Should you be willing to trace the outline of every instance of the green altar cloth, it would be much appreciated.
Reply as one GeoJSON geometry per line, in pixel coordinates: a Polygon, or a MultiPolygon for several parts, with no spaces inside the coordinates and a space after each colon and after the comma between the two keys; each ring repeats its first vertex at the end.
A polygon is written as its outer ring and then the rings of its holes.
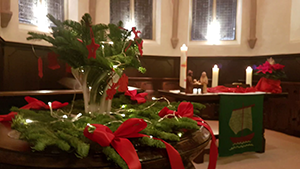
{"type": "Polygon", "coordinates": [[[227,95],[225,94],[220,96],[220,104],[219,127],[219,156],[229,156],[235,154],[252,151],[263,151],[263,106],[264,94],[231,94],[227,95]]]}

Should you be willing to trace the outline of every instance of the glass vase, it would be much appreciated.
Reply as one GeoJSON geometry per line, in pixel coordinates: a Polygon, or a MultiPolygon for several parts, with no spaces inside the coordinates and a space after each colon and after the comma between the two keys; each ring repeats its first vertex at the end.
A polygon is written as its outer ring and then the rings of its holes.
{"type": "Polygon", "coordinates": [[[100,113],[102,114],[106,112],[110,112],[111,108],[111,100],[106,100],[107,95],[106,91],[109,87],[109,86],[113,81],[115,84],[119,77],[116,73],[112,71],[99,69],[98,67],[88,66],[78,68],[74,69],[72,67],[72,74],[81,85],[82,91],[83,91],[83,95],[85,110],[86,113],[100,113]]]}

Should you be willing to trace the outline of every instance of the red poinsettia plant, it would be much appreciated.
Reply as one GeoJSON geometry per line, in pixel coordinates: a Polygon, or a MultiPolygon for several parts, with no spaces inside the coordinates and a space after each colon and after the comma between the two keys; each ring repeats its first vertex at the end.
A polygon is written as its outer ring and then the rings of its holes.
{"type": "Polygon", "coordinates": [[[286,78],[286,75],[283,69],[285,66],[274,62],[276,61],[272,58],[268,58],[266,62],[261,65],[260,65],[257,67],[256,68],[257,72],[254,74],[257,75],[270,79],[279,79],[286,78]]]}

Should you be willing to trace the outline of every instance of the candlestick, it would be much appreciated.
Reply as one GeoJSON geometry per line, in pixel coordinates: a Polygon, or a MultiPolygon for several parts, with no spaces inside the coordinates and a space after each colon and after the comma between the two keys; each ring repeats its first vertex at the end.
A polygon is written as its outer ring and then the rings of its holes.
{"type": "Polygon", "coordinates": [[[249,65],[246,70],[246,84],[250,84],[248,85],[252,86],[252,74],[253,70],[249,65]]]}
{"type": "Polygon", "coordinates": [[[219,71],[219,69],[217,65],[214,65],[213,69],[212,67],[212,73],[213,71],[212,76],[212,87],[214,87],[218,86],[219,71]]]}
{"type": "Polygon", "coordinates": [[[181,59],[180,66],[180,87],[184,88],[185,90],[186,86],[186,81],[187,65],[187,53],[188,47],[184,44],[183,44],[180,49],[181,49],[181,57],[180,61],[181,59]]]}

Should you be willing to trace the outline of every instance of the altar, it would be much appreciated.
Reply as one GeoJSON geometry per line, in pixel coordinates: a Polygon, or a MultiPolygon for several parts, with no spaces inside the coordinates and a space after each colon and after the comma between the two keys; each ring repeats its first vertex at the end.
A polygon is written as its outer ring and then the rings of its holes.
{"type": "MultiPolygon", "coordinates": [[[[264,115],[264,102],[268,101],[271,98],[285,98],[289,95],[286,93],[282,93],[278,94],[262,92],[240,93],[216,93],[194,94],[186,94],[177,90],[165,91],[167,90],[160,90],[158,91],[162,96],[171,97],[178,101],[190,101],[211,104],[218,104],[218,111],[219,129],[218,134],[214,135],[219,139],[219,155],[222,156],[234,155],[233,151],[236,147],[240,146],[247,147],[244,151],[253,151],[261,153],[265,152],[265,145],[266,141],[264,137],[264,125],[263,121],[264,115]],[[238,136],[239,139],[235,140],[230,136],[238,136]],[[248,147],[254,147],[253,142],[258,145],[253,149],[248,147]],[[254,138],[254,134],[256,138],[256,141],[250,141],[254,138]],[[249,135],[240,136],[248,132],[249,135]],[[253,131],[256,130],[256,135],[253,131]],[[242,140],[245,138],[247,140],[242,140]]],[[[238,150],[234,153],[242,153],[242,150],[238,150]]],[[[201,162],[201,157],[197,159],[201,162]]]]}

